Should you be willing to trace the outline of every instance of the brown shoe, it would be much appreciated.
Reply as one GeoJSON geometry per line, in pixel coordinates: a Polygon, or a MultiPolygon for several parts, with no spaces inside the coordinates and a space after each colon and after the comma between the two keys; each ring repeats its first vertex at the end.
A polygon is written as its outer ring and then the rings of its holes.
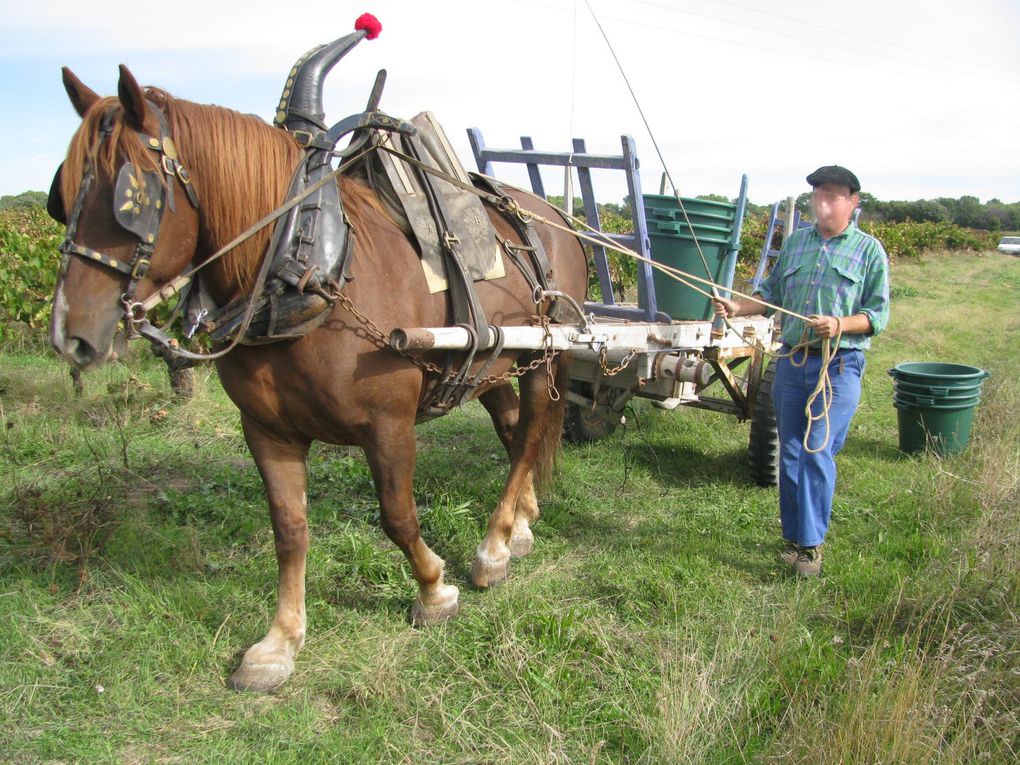
{"type": "Polygon", "coordinates": [[[812,547],[801,547],[793,566],[796,573],[801,577],[814,577],[819,575],[822,567],[822,545],[812,547]]]}
{"type": "Polygon", "coordinates": [[[799,554],[800,548],[796,542],[784,539],[784,549],[779,555],[780,560],[785,564],[789,566],[794,566],[799,554]]]}

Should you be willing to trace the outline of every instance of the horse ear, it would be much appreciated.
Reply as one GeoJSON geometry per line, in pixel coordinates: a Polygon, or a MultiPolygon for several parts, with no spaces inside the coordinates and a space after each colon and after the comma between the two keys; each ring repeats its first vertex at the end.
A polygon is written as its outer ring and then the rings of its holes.
{"type": "Polygon", "coordinates": [[[129,126],[138,131],[142,132],[147,111],[144,93],[134,77],[125,65],[119,65],[120,76],[118,87],[118,94],[125,111],[125,119],[129,126]]]}
{"type": "Polygon", "coordinates": [[[62,70],[62,78],[65,89],[73,106],[80,117],[84,117],[89,108],[99,100],[100,96],[79,80],[71,70],[65,66],[62,70]]]}

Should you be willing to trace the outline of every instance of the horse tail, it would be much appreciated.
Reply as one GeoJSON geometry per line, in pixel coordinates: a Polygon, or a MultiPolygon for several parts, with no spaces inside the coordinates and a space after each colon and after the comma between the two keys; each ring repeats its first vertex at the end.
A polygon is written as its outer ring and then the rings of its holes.
{"type": "Polygon", "coordinates": [[[573,356],[568,351],[560,354],[554,362],[554,383],[557,396],[551,400],[547,412],[546,426],[539,442],[537,458],[533,467],[533,472],[536,488],[540,490],[550,485],[554,472],[556,460],[561,446],[566,405],[566,395],[568,387],[568,375],[573,356]]]}

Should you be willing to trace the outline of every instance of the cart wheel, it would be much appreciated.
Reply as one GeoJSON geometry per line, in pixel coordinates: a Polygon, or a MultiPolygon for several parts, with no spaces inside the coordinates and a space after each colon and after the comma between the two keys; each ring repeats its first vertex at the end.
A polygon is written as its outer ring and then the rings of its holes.
{"type": "MultiPolygon", "coordinates": [[[[593,442],[604,438],[613,433],[620,423],[620,415],[612,410],[609,405],[607,389],[602,389],[594,410],[574,403],[568,403],[564,420],[564,437],[569,441],[575,443],[593,442]]],[[[587,384],[578,385],[578,392],[587,397],[591,397],[591,387],[587,384]]]]}
{"type": "Polygon", "coordinates": [[[756,397],[751,419],[748,454],[751,477],[755,484],[765,487],[778,485],[779,441],[772,399],[772,387],[775,375],[776,362],[772,360],[763,372],[756,397]]]}

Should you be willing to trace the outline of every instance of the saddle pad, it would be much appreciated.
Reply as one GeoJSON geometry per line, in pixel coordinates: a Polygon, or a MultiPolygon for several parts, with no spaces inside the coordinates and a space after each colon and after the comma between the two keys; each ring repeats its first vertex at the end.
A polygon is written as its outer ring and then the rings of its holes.
{"type": "MultiPolygon", "coordinates": [[[[423,270],[431,293],[443,292],[448,288],[444,253],[439,239],[437,227],[420,181],[419,170],[385,151],[375,153],[373,158],[381,164],[383,173],[367,173],[392,211],[405,220],[419,245],[423,270]]],[[[480,199],[475,195],[429,174],[427,180],[442,199],[447,213],[447,225],[460,242],[457,249],[466,271],[475,281],[502,278],[505,272],[497,237],[480,199]]],[[[422,161],[467,184],[471,183],[439,123],[430,112],[423,112],[410,120],[418,129],[417,135],[409,138],[381,131],[382,143],[405,153],[412,153],[404,142],[411,142],[422,161]]]]}

